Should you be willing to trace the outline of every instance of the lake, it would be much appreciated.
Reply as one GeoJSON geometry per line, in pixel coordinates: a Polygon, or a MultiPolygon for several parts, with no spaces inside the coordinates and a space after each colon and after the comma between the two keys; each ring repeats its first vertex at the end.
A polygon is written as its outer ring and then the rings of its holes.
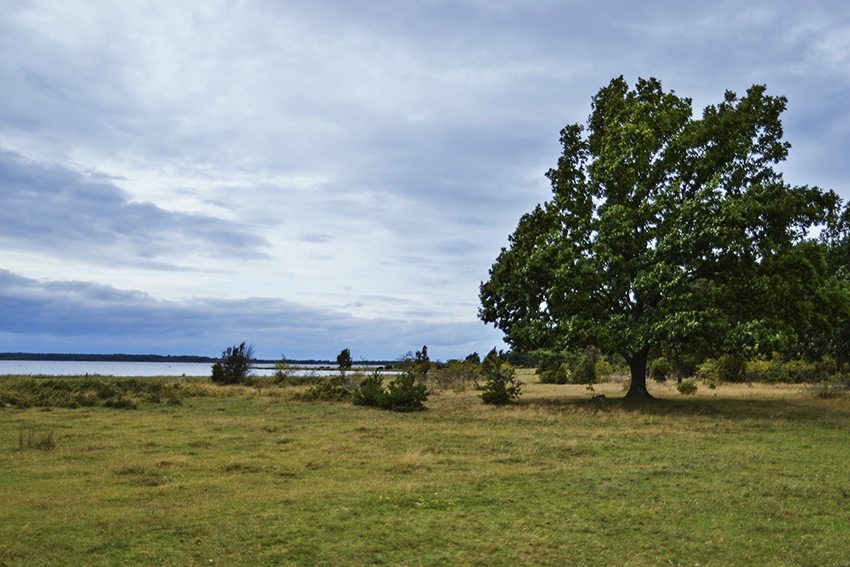
{"type": "MultiPolygon", "coordinates": [[[[124,377],[182,376],[193,377],[209,377],[211,373],[211,363],[138,362],[86,361],[28,361],[0,360],[0,375],[46,375],[61,376],[92,375],[124,377]]],[[[301,375],[314,374],[318,376],[325,376],[337,374],[337,370],[319,370],[320,366],[327,369],[327,365],[300,365],[294,374],[301,375]]],[[[271,376],[275,372],[271,364],[264,364],[252,370],[254,376],[271,376]]]]}

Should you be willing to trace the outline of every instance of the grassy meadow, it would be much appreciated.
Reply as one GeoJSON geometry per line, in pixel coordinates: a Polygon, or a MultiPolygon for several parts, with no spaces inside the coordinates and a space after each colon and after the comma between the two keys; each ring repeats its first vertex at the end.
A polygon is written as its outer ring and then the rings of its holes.
{"type": "Polygon", "coordinates": [[[519,402],[506,407],[484,406],[474,391],[433,393],[424,412],[396,413],[333,402],[305,402],[294,397],[299,387],[220,387],[201,381],[162,380],[170,396],[153,395],[116,407],[37,408],[0,407],[0,565],[84,564],[463,565],[850,565],[850,397],[815,398],[801,386],[721,385],[684,398],[672,385],[649,385],[659,401],[638,403],[621,401],[622,384],[596,386],[608,399],[592,402],[584,386],[529,384],[519,402]]]}

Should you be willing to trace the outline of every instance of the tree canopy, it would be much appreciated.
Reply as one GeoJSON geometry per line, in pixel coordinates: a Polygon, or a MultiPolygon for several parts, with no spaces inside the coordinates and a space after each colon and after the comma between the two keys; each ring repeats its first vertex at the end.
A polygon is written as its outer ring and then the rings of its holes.
{"type": "Polygon", "coordinates": [[[800,341],[801,334],[834,325],[837,314],[847,312],[847,285],[829,270],[824,246],[809,237],[812,228],[825,223],[840,205],[836,194],[814,187],[789,185],[775,166],[786,159],[790,145],[784,140],[780,117],[787,99],[766,94],[766,86],[752,85],[743,97],[727,90],[722,102],[706,107],[700,117],[693,116],[691,100],[663,90],[658,79],[639,79],[633,89],[619,76],[594,95],[587,125],[570,124],[561,131],[562,156],[547,174],[554,196],[523,216],[480,288],[480,318],[497,326],[514,349],[599,347],[622,355],[629,364],[632,378],[627,397],[648,397],[645,380],[648,353],[654,348],[667,352],[770,351],[800,341]]]}
{"type": "Polygon", "coordinates": [[[349,348],[343,348],[337,356],[337,362],[339,369],[343,372],[352,368],[353,362],[350,350],[349,348]]]}

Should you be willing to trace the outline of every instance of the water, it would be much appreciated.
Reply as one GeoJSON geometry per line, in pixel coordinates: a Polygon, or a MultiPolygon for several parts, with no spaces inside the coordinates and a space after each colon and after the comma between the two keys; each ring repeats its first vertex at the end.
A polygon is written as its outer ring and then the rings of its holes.
{"type": "MultiPolygon", "coordinates": [[[[193,377],[209,377],[211,373],[211,363],[138,362],[86,361],[12,361],[0,360],[0,376],[9,375],[44,375],[61,376],[92,375],[124,377],[182,376],[193,377]]],[[[325,376],[337,374],[337,370],[319,370],[320,365],[306,366],[295,371],[295,375],[308,375],[325,376]]],[[[265,364],[252,370],[254,376],[272,376],[275,372],[271,364],[265,364]]]]}

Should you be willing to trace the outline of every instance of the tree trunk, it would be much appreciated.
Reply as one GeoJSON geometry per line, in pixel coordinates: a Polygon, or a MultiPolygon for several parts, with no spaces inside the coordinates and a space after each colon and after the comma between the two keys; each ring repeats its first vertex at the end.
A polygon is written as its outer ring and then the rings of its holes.
{"type": "Polygon", "coordinates": [[[653,398],[648,391],[646,385],[647,365],[648,351],[644,351],[637,353],[633,353],[627,360],[629,364],[631,376],[630,385],[625,397],[629,399],[651,399],[653,398]]]}

